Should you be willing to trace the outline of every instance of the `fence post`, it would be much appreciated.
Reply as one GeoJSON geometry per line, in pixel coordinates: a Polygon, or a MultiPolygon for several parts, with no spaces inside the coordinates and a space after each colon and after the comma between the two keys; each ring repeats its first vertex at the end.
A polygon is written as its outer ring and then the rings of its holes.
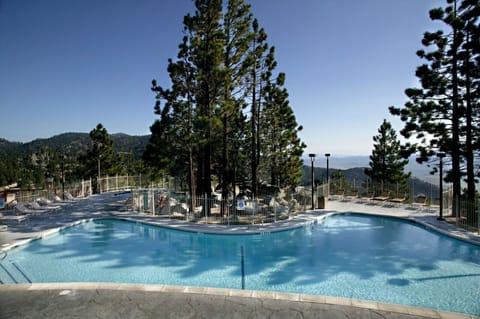
{"type": "MultiPolygon", "coordinates": [[[[82,197],[86,197],[85,194],[85,183],[83,179],[82,180],[81,184],[82,186],[82,193],[81,191],[82,197]]],[[[64,200],[65,196],[64,191],[62,194],[62,197],[64,200]]]]}
{"type": "Polygon", "coordinates": [[[256,203],[255,197],[256,196],[252,195],[252,225],[254,225],[255,217],[255,201],[256,203]]]}
{"type": "Polygon", "coordinates": [[[453,206],[455,211],[456,223],[456,227],[460,226],[459,225],[459,202],[458,195],[456,195],[453,200],[453,206]]]}
{"type": "Polygon", "coordinates": [[[155,197],[154,190],[152,187],[152,215],[155,216],[155,197]]]}
{"type": "Polygon", "coordinates": [[[204,193],[204,210],[205,220],[205,224],[208,224],[207,213],[208,208],[207,205],[208,205],[207,200],[207,193],[204,193]]]}
{"type": "Polygon", "coordinates": [[[230,225],[230,209],[229,200],[227,197],[226,201],[227,205],[227,224],[230,225]]]}
{"type": "Polygon", "coordinates": [[[170,198],[171,198],[170,194],[170,190],[167,190],[166,194],[167,193],[166,197],[167,195],[167,201],[168,213],[170,219],[171,217],[171,213],[170,198]]]}
{"type": "Polygon", "coordinates": [[[276,216],[277,218],[276,213],[276,201],[274,196],[274,203],[273,208],[274,216],[274,220],[275,224],[277,220],[276,216]]]}

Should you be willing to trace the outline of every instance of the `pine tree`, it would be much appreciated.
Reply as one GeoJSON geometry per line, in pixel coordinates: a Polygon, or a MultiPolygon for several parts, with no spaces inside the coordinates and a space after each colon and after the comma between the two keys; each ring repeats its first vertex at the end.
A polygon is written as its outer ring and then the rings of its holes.
{"type": "Polygon", "coordinates": [[[262,137],[262,152],[261,169],[265,181],[269,174],[271,185],[283,187],[290,187],[298,185],[301,179],[303,162],[301,160],[301,156],[305,147],[298,137],[298,133],[303,128],[297,124],[293,111],[289,103],[287,90],[283,87],[285,83],[285,73],[280,73],[277,77],[276,82],[272,82],[267,85],[265,89],[265,94],[264,111],[261,117],[262,137]]]}
{"type": "MultiPolygon", "coordinates": [[[[184,16],[184,35],[176,60],[169,60],[168,70],[172,86],[167,90],[153,81],[152,90],[156,95],[155,114],[161,117],[151,126],[152,136],[143,157],[153,166],[175,176],[188,176],[192,199],[195,194],[210,195],[213,180],[219,180],[224,197],[228,196],[228,186],[251,181],[255,196],[258,188],[259,167],[267,167],[261,162],[269,159],[263,153],[261,139],[267,129],[262,123],[267,88],[273,80],[273,71],[276,65],[273,47],[269,49],[266,40],[266,33],[253,18],[249,6],[242,0],[229,0],[224,15],[222,9],[222,1],[196,0],[196,14],[184,16]]],[[[283,173],[286,177],[291,170],[291,181],[296,181],[303,145],[296,135],[298,129],[292,109],[288,107],[282,111],[288,116],[278,117],[278,121],[288,121],[278,126],[295,133],[289,138],[281,138],[290,144],[284,144],[283,173]]],[[[278,96],[288,100],[286,89],[280,88],[278,96]]],[[[274,103],[285,104],[289,102],[279,100],[274,103]]],[[[295,182],[286,182],[281,182],[290,185],[295,182]]]]}
{"type": "MultiPolygon", "coordinates": [[[[406,93],[410,100],[406,103],[404,108],[390,107],[390,112],[394,115],[398,115],[405,124],[400,133],[407,138],[416,138],[415,142],[407,143],[405,147],[408,153],[419,152],[418,162],[424,162],[436,156],[439,151],[447,153],[451,160],[451,170],[447,175],[447,179],[453,183],[453,197],[458,198],[461,194],[462,162],[467,161],[467,174],[468,198],[473,199],[475,193],[474,170],[474,153],[479,150],[475,137],[478,131],[478,97],[478,67],[478,24],[479,6],[477,1],[466,0],[462,1],[448,0],[446,8],[437,8],[430,11],[431,20],[440,21],[452,32],[446,34],[442,31],[433,32],[426,32],[422,41],[423,45],[431,51],[419,50],[416,54],[427,62],[418,68],[416,74],[420,81],[422,88],[407,89],[406,93]]],[[[456,211],[456,200],[452,211],[456,211]]]]}
{"type": "Polygon", "coordinates": [[[249,136],[251,141],[250,145],[251,187],[254,195],[258,195],[258,170],[260,162],[260,116],[265,75],[264,74],[266,71],[264,67],[265,53],[268,49],[268,45],[266,41],[267,37],[265,30],[259,26],[258,20],[254,19],[252,26],[253,37],[251,43],[250,53],[247,64],[249,65],[249,76],[248,80],[250,89],[250,95],[251,99],[250,106],[250,128],[249,136]]]}
{"type": "Polygon", "coordinates": [[[220,114],[222,118],[222,154],[221,175],[222,197],[227,199],[228,193],[228,185],[234,183],[235,160],[229,165],[231,157],[236,158],[240,155],[234,151],[239,149],[232,146],[235,139],[234,132],[242,129],[242,127],[237,125],[243,118],[241,100],[245,94],[245,87],[244,85],[248,71],[247,62],[247,57],[252,35],[250,31],[250,26],[252,22],[252,15],[250,11],[250,5],[246,4],[243,0],[229,0],[227,6],[227,10],[223,20],[224,43],[223,62],[223,73],[224,77],[223,90],[223,100],[221,101],[220,114]]]}
{"type": "MultiPolygon", "coordinates": [[[[99,174],[105,175],[114,174],[116,169],[114,159],[113,146],[113,142],[110,137],[106,129],[100,122],[89,134],[91,139],[93,143],[92,149],[88,153],[87,157],[89,160],[87,164],[90,169],[90,176],[94,176],[96,180],[99,176],[100,178],[99,174]]],[[[99,186],[99,182],[98,179],[95,185],[99,186]]]]}
{"type": "Polygon", "coordinates": [[[479,136],[480,126],[480,106],[479,102],[480,94],[480,57],[480,27],[479,23],[480,7],[480,3],[475,0],[465,0],[460,3],[458,10],[457,24],[460,26],[459,31],[462,35],[462,40],[458,50],[459,69],[459,73],[462,80],[463,92],[463,99],[465,107],[465,122],[462,128],[465,138],[464,154],[466,165],[467,198],[472,201],[475,199],[476,192],[475,187],[476,182],[475,163],[475,153],[480,150],[479,136]]]}
{"type": "Polygon", "coordinates": [[[382,190],[385,183],[390,184],[398,184],[404,187],[406,186],[406,182],[410,174],[404,174],[404,167],[408,164],[408,160],[403,158],[401,148],[401,143],[399,142],[395,131],[387,120],[384,120],[378,131],[378,135],[373,137],[374,147],[370,159],[369,168],[365,169],[365,174],[371,178],[373,182],[377,184],[380,183],[382,190]]]}
{"type": "Polygon", "coordinates": [[[223,36],[221,28],[222,8],[222,0],[197,0],[195,3],[197,9],[193,17],[187,16],[184,21],[185,27],[191,35],[190,44],[191,56],[192,62],[196,69],[196,78],[195,99],[197,115],[197,119],[194,124],[200,135],[203,138],[199,140],[200,149],[199,164],[200,173],[199,175],[198,192],[201,194],[205,194],[210,198],[212,190],[212,158],[216,146],[221,144],[218,140],[220,133],[221,121],[216,113],[219,103],[222,81],[223,79],[221,65],[222,62],[223,36]]]}

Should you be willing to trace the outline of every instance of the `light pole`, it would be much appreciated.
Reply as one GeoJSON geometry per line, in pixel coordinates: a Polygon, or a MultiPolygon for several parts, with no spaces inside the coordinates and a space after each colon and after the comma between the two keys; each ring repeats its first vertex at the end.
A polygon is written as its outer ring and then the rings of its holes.
{"type": "Polygon", "coordinates": [[[329,176],[329,158],[331,154],[329,153],[325,153],[326,160],[327,160],[326,164],[326,168],[327,184],[327,193],[326,198],[330,197],[329,196],[330,191],[329,176]]]}
{"type": "Polygon", "coordinates": [[[315,187],[314,174],[314,168],[315,154],[311,153],[309,156],[311,160],[311,184],[312,182],[311,191],[312,192],[311,199],[311,209],[313,210],[315,209],[314,204],[315,187]]]}
{"type": "Polygon", "coordinates": [[[61,165],[62,175],[62,199],[65,200],[65,173],[64,169],[65,163],[65,155],[62,155],[62,161],[61,165]]]}
{"type": "Polygon", "coordinates": [[[438,220],[443,220],[443,159],[446,155],[445,152],[439,152],[438,151],[437,156],[439,159],[439,202],[439,215],[438,220]]]}
{"type": "Polygon", "coordinates": [[[97,186],[98,190],[97,190],[99,194],[101,193],[100,184],[101,184],[100,180],[101,176],[101,154],[99,154],[98,157],[98,169],[97,186]]]}

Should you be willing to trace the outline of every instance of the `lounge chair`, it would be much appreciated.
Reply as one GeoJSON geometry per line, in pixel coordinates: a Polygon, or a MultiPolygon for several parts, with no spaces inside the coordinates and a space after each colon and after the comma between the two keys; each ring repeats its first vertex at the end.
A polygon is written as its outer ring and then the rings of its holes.
{"type": "Polygon", "coordinates": [[[381,201],[385,201],[389,199],[389,192],[383,192],[381,195],[373,197],[372,200],[381,201]]]}
{"type": "Polygon", "coordinates": [[[348,193],[345,196],[346,199],[353,200],[358,198],[358,191],[352,191],[348,193]]]}
{"type": "Polygon", "coordinates": [[[26,205],[22,203],[18,203],[14,208],[16,213],[20,212],[20,213],[29,215],[30,214],[44,213],[49,211],[48,209],[44,209],[38,208],[39,209],[29,207],[26,205]]]}
{"type": "Polygon", "coordinates": [[[404,197],[397,197],[387,200],[390,202],[400,204],[405,202],[407,198],[407,194],[406,193],[402,196],[404,197]]]}
{"type": "Polygon", "coordinates": [[[36,200],[39,205],[40,206],[36,208],[45,209],[54,210],[62,208],[63,206],[59,203],[54,204],[51,200],[42,197],[36,200]]]}
{"type": "Polygon", "coordinates": [[[371,192],[368,193],[364,195],[366,196],[362,196],[361,199],[363,201],[369,202],[374,199],[375,195],[374,193],[369,193],[371,192]]]}
{"type": "Polygon", "coordinates": [[[345,193],[346,192],[342,189],[340,189],[338,190],[332,194],[331,199],[334,200],[338,200],[343,198],[345,193]]]}
{"type": "Polygon", "coordinates": [[[42,210],[53,211],[61,208],[61,206],[59,205],[48,205],[50,204],[41,205],[36,201],[29,203],[29,205],[32,209],[37,210],[42,210]]]}
{"type": "Polygon", "coordinates": [[[78,200],[78,198],[75,198],[72,194],[67,191],[64,192],[64,196],[67,200],[71,201],[78,200]]]}
{"type": "Polygon", "coordinates": [[[423,207],[427,205],[427,196],[423,194],[418,194],[420,195],[417,195],[413,203],[411,204],[414,206],[423,207]]]}
{"type": "Polygon", "coordinates": [[[50,201],[53,203],[61,205],[66,205],[71,203],[75,201],[73,200],[69,200],[65,198],[65,200],[64,200],[57,195],[54,195],[50,196],[50,201]]]}

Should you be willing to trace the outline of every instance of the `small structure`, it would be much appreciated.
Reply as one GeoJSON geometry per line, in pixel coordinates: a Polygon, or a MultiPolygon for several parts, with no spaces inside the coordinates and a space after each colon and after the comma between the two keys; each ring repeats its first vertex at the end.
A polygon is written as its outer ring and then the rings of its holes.
{"type": "Polygon", "coordinates": [[[0,209],[4,208],[7,205],[13,202],[16,198],[16,194],[18,191],[17,187],[17,183],[15,183],[5,186],[0,186],[0,209]]]}

